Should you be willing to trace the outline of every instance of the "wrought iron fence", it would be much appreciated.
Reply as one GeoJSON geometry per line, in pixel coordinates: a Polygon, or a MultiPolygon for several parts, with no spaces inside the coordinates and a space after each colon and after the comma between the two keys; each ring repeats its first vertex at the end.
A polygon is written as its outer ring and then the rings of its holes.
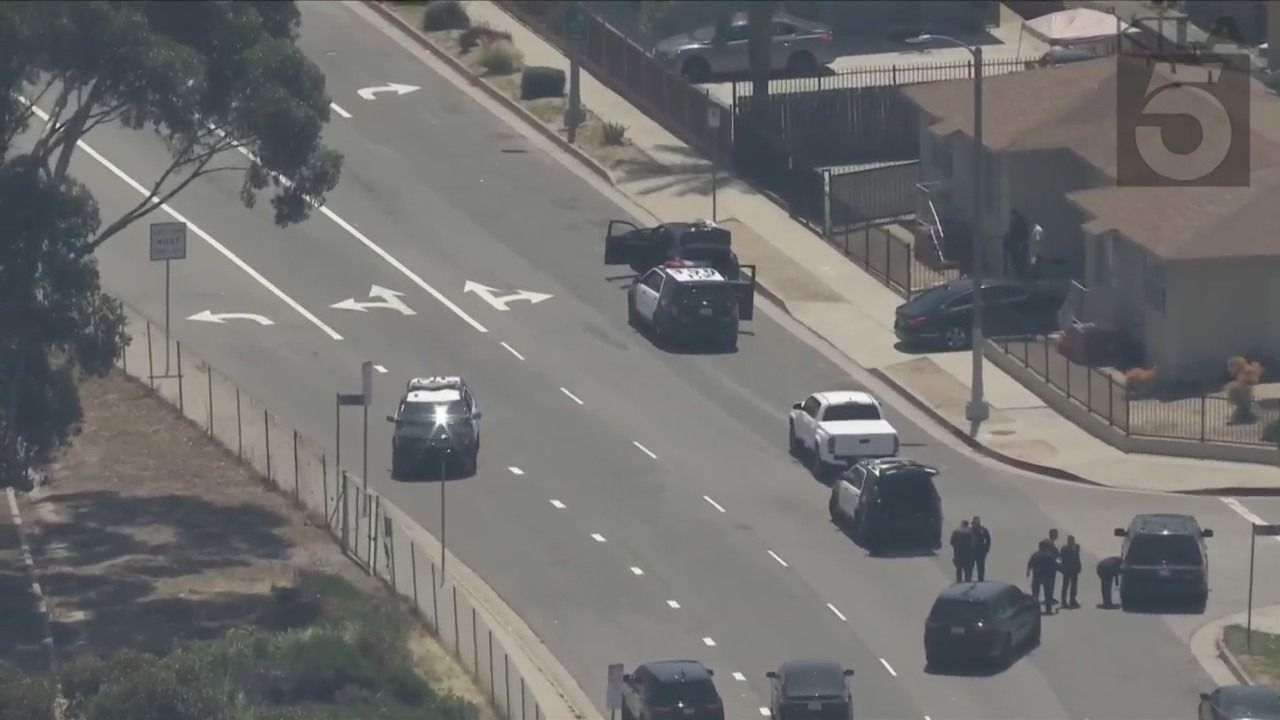
{"type": "Polygon", "coordinates": [[[961,277],[958,269],[931,267],[921,262],[912,242],[897,236],[886,226],[867,223],[859,226],[849,225],[832,231],[826,238],[848,258],[891,289],[908,299],[920,292],[961,277]]]}
{"type": "MultiPolygon", "coordinates": [[[[770,79],[769,88],[770,95],[822,92],[837,90],[880,87],[896,87],[931,82],[972,79],[974,62],[970,61],[944,61],[896,64],[849,69],[830,74],[804,77],[770,79]]],[[[1040,64],[1039,59],[1017,58],[990,58],[983,61],[983,74],[988,77],[1037,68],[1040,64]]],[[[751,81],[734,81],[733,96],[735,100],[752,95],[751,81]]]]}
{"type": "Polygon", "coordinates": [[[506,652],[515,639],[495,614],[458,582],[438,543],[408,516],[339,466],[323,446],[306,438],[194,354],[141,314],[127,307],[128,331],[134,339],[118,361],[123,372],[145,383],[218,442],[254,468],[279,491],[287,495],[334,537],[344,553],[366,571],[384,582],[389,589],[406,599],[444,646],[464,665],[500,715],[509,720],[544,720],[544,709],[533,691],[537,669],[506,652]],[[172,361],[165,367],[166,352],[172,361]]]}

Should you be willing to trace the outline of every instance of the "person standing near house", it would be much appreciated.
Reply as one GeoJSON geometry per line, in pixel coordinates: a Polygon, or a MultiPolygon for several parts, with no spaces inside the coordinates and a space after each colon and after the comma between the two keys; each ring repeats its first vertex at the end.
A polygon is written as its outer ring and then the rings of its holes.
{"type": "Polygon", "coordinates": [[[974,516],[970,525],[973,536],[974,550],[973,554],[976,577],[979,582],[985,581],[985,563],[991,548],[991,536],[988,529],[982,524],[979,516],[974,516]]]}
{"type": "Polygon", "coordinates": [[[1005,248],[1009,270],[1011,270],[1014,276],[1021,278],[1026,276],[1029,235],[1029,231],[1026,218],[1015,208],[1011,213],[1009,226],[1005,236],[1005,248]]]}
{"type": "Polygon", "coordinates": [[[955,567],[956,582],[971,582],[973,577],[974,557],[974,536],[968,520],[962,520],[959,527],[951,535],[950,542],[953,552],[953,563],[955,567]]]}
{"type": "Polygon", "coordinates": [[[1059,568],[1062,575],[1061,604],[1063,608],[1080,608],[1077,601],[1078,585],[1078,579],[1082,569],[1080,553],[1081,549],[1073,535],[1068,535],[1059,555],[1059,568]]]}

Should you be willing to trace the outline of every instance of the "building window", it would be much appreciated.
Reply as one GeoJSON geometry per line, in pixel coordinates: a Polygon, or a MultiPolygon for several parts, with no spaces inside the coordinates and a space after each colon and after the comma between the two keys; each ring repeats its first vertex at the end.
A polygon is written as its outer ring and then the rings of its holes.
{"type": "Polygon", "coordinates": [[[1148,306],[1163,313],[1166,306],[1166,276],[1165,267],[1160,259],[1149,253],[1144,253],[1142,281],[1144,299],[1148,306]]]}

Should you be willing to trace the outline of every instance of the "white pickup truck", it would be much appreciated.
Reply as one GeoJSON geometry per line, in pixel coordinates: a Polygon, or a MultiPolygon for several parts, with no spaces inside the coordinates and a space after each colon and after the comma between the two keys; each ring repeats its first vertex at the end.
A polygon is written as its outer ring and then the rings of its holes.
{"type": "Polygon", "coordinates": [[[861,458],[896,456],[901,445],[896,429],[884,419],[879,402],[868,393],[856,391],[834,391],[814,394],[792,406],[789,416],[789,443],[792,454],[798,457],[807,456],[814,473],[820,478],[828,477],[861,458]]]}

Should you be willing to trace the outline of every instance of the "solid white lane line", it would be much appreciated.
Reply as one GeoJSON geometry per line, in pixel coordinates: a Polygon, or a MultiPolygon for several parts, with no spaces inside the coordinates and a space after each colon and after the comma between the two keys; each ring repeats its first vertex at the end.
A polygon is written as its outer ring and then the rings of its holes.
{"type": "Polygon", "coordinates": [[[714,500],[708,496],[704,495],[703,498],[711,505],[721,513],[725,513],[727,511],[714,500]]]}
{"type": "Polygon", "coordinates": [[[349,119],[353,117],[350,113],[335,103],[331,102],[330,104],[330,108],[342,117],[346,119],[349,119]]]}
{"type": "Polygon", "coordinates": [[[630,570],[632,574],[637,576],[641,576],[645,574],[643,570],[636,566],[631,566],[630,570]]]}
{"type": "Polygon", "coordinates": [[[733,672],[732,677],[737,681],[741,682],[745,682],[746,678],[744,674],[740,672],[733,672]]]}
{"type": "Polygon", "coordinates": [[[1254,524],[1268,524],[1251,511],[1235,498],[1225,497],[1220,500],[1243,518],[1254,524]]]}
{"type": "Polygon", "coordinates": [[[668,600],[667,603],[670,608],[675,609],[680,609],[680,604],[675,600],[668,600]]]}
{"type": "Polygon", "coordinates": [[[500,343],[500,344],[513,355],[522,361],[525,360],[524,356],[522,355],[506,342],[504,341],[500,343]]]}
{"type": "Polygon", "coordinates": [[[897,677],[898,674],[896,672],[888,662],[888,661],[881,657],[879,660],[889,673],[892,677],[897,677]]]}
{"type": "Polygon", "coordinates": [[[768,550],[768,554],[783,567],[789,567],[788,563],[772,550],[768,550]]]}
{"type": "Polygon", "coordinates": [[[704,644],[709,647],[716,647],[716,642],[710,637],[703,637],[702,640],[704,644]]]}
{"type": "Polygon", "coordinates": [[[846,616],[841,613],[833,604],[827,602],[827,606],[833,614],[834,614],[842,621],[847,621],[846,616]]]}
{"type": "Polygon", "coordinates": [[[561,386],[560,391],[568,397],[575,402],[580,405],[586,404],[579,398],[566,388],[562,387],[561,386]]]}
{"type": "Polygon", "coordinates": [[[374,365],[373,368],[382,375],[388,373],[388,369],[382,365],[374,365]]]}
{"type": "Polygon", "coordinates": [[[550,500],[551,505],[557,509],[562,509],[560,510],[566,509],[566,504],[557,499],[550,500]]]}
{"type": "Polygon", "coordinates": [[[508,469],[512,474],[518,476],[526,474],[521,468],[514,466],[510,466],[508,469]]]}
{"type": "MultiPolygon", "coordinates": [[[[338,333],[250,266],[234,253],[176,211],[166,203],[161,205],[161,209],[177,221],[186,224],[190,230],[274,295],[335,340],[343,340],[343,336],[338,333]]],[[[84,142],[79,140],[76,145],[114,175],[146,198],[151,192],[84,142]]],[[[49,115],[37,106],[30,106],[34,114],[48,123],[49,115]]]]}
{"type": "MultiPolygon", "coordinates": [[[[473,318],[460,307],[454,303],[380,246],[375,243],[349,223],[326,206],[319,206],[317,209],[336,224],[359,241],[420,288],[429,294],[480,333],[489,333],[488,329],[473,318]]],[[[260,162],[255,155],[243,147],[238,147],[239,152],[255,162],[260,162]]],[[[293,186],[293,181],[276,173],[270,174],[286,186],[293,186]]],[[[225,136],[225,131],[214,129],[219,134],[225,136]]],[[[317,205],[313,200],[312,205],[317,205]]]]}
{"type": "Polygon", "coordinates": [[[769,708],[762,706],[758,708],[761,716],[766,717],[771,717],[771,712],[769,708]]]}
{"type": "Polygon", "coordinates": [[[607,542],[606,538],[602,535],[598,533],[593,533],[591,536],[593,540],[594,540],[598,543],[603,543],[607,542]]]}
{"type": "Polygon", "coordinates": [[[639,449],[646,454],[652,459],[657,459],[656,455],[643,445],[633,440],[633,444],[639,449]]]}

